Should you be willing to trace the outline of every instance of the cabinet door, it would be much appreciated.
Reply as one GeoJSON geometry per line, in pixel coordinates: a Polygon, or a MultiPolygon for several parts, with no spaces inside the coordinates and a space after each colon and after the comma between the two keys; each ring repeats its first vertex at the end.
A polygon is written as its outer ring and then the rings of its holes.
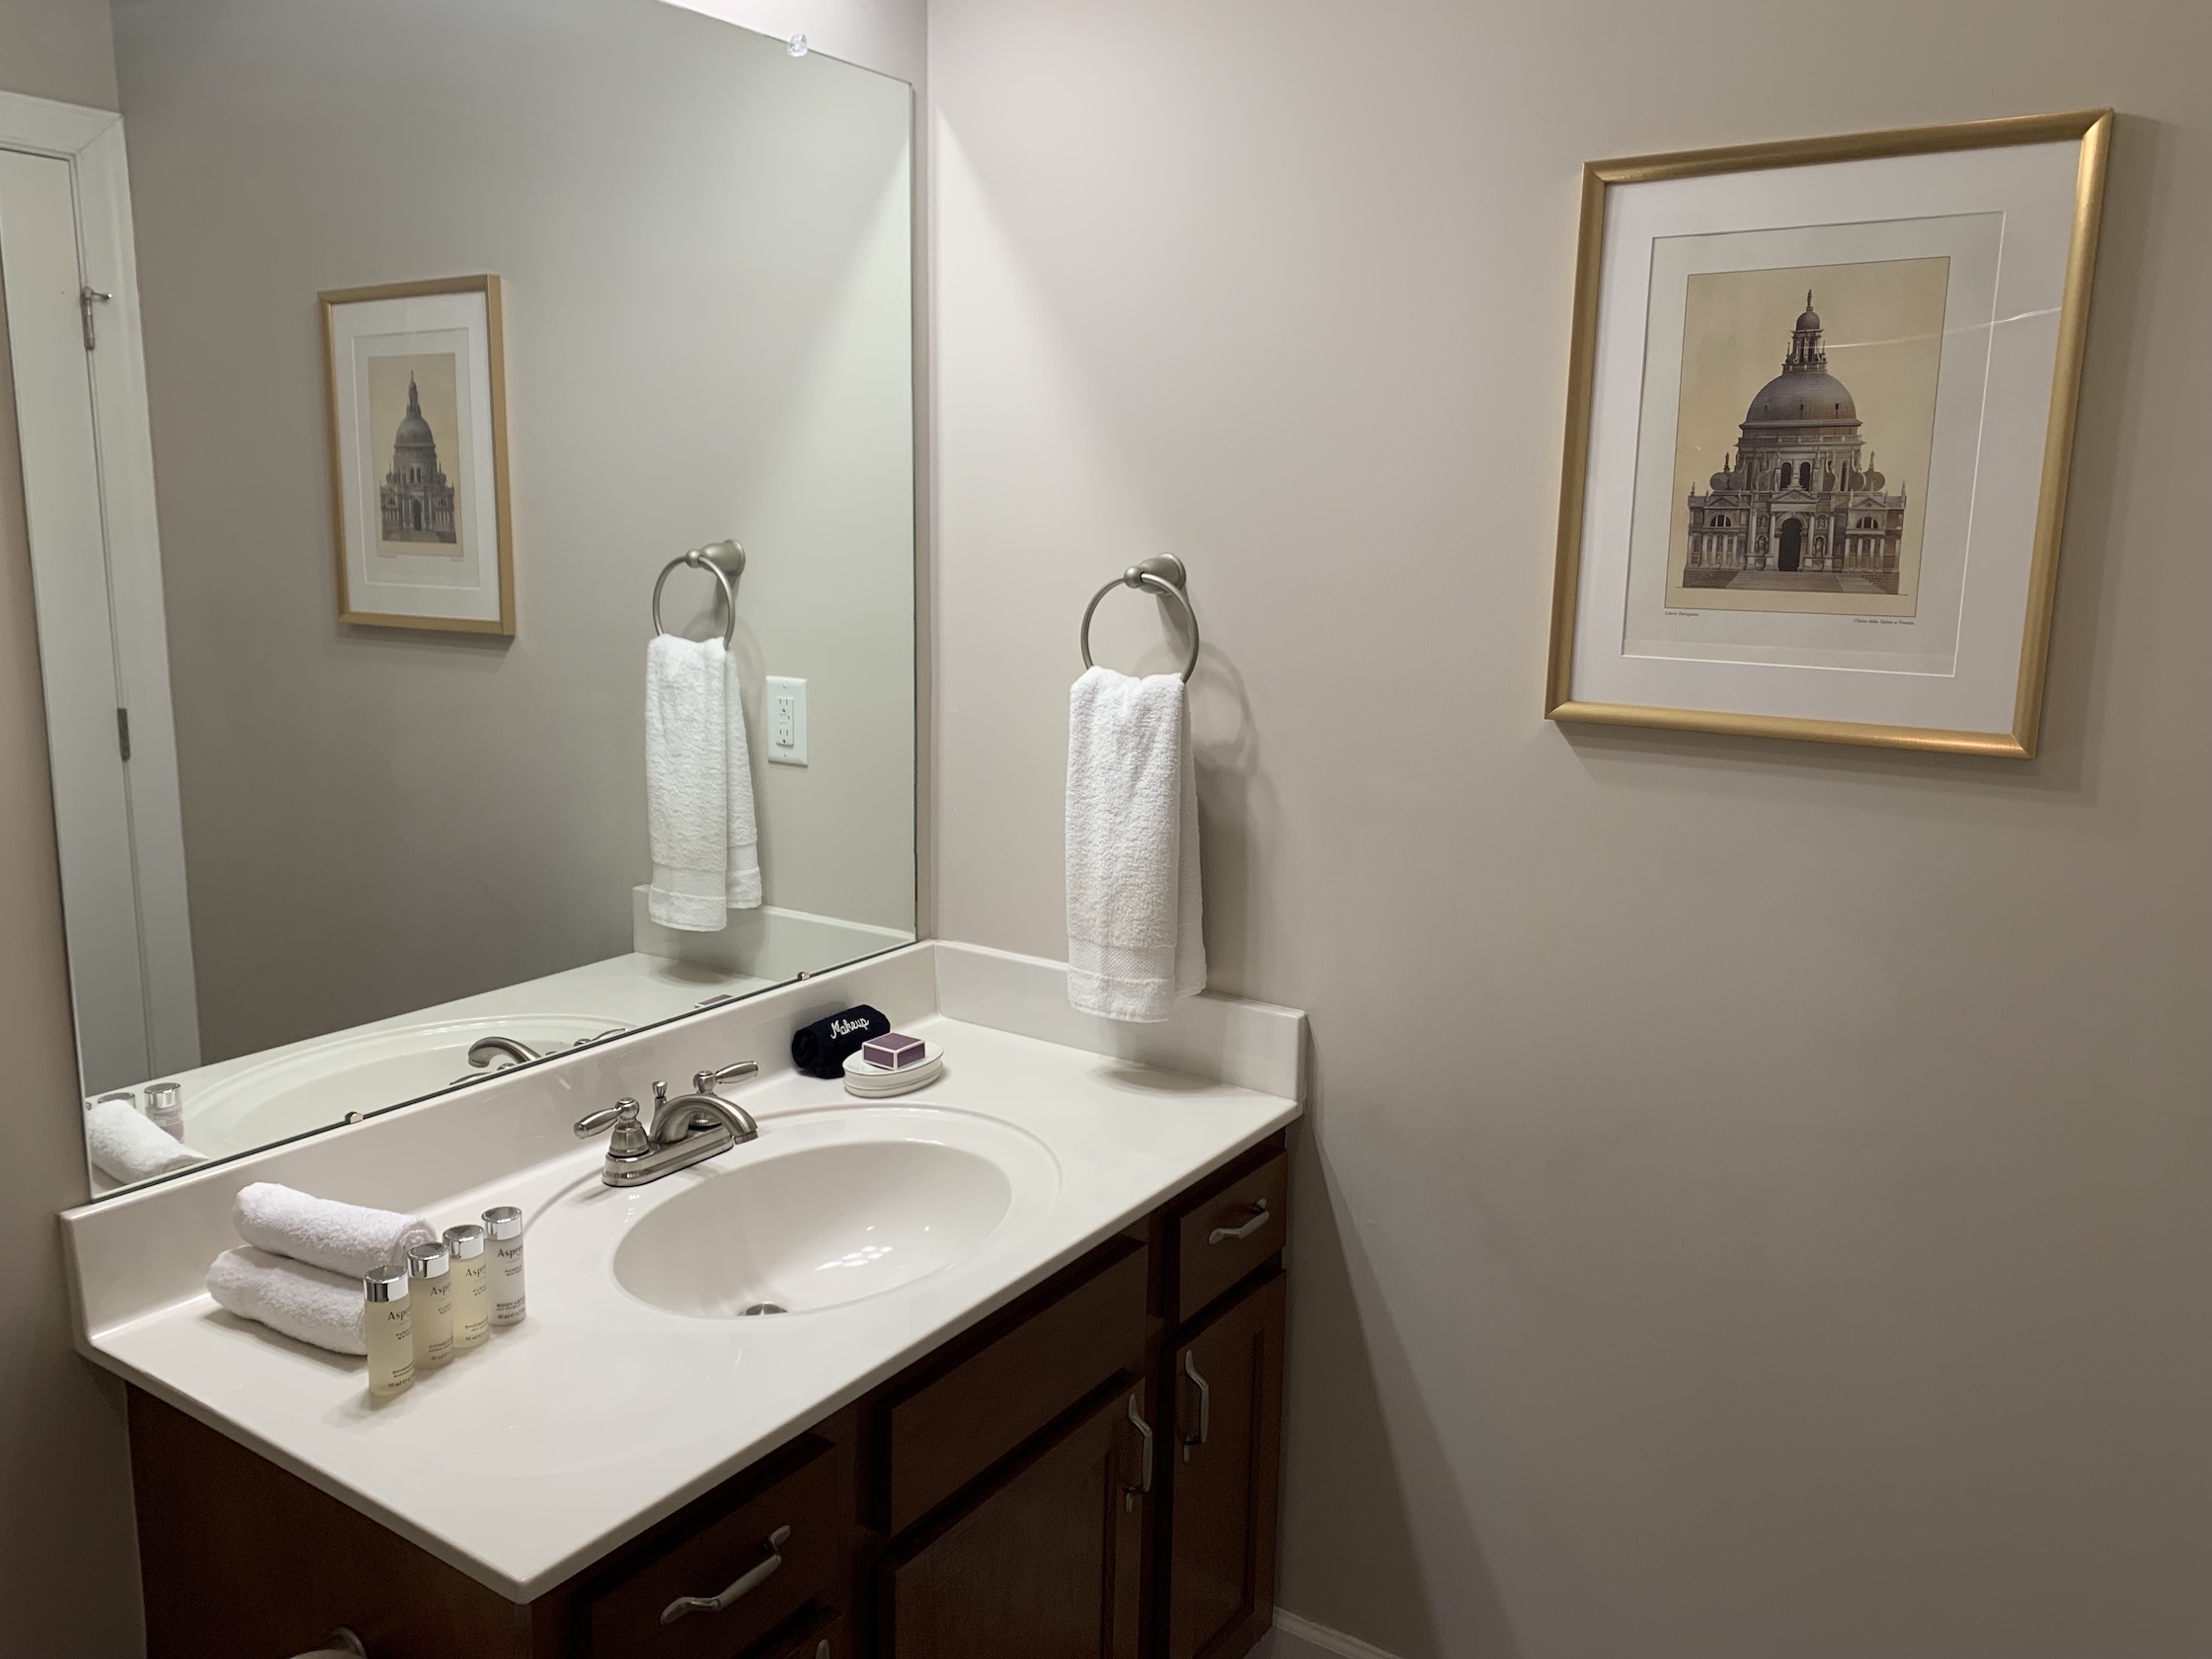
{"type": "Polygon", "coordinates": [[[1146,1514],[1146,1388],[1131,1381],[994,1484],[949,1522],[903,1550],[882,1568],[881,1626],[885,1659],[965,1659],[1018,1655],[1022,1659],[1137,1659],[1140,1646],[1143,1537],[1146,1514]]]}
{"type": "Polygon", "coordinates": [[[1164,1451],[1169,1458],[1164,1659],[1240,1659],[1271,1624],[1275,1572],[1285,1319],[1285,1280],[1278,1272],[1169,1352],[1173,1430],[1164,1451]]]}

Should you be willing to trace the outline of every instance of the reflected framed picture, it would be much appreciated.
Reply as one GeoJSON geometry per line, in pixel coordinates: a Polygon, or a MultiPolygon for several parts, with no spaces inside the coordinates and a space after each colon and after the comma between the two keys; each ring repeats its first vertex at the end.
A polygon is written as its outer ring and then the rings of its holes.
{"type": "Polygon", "coordinates": [[[2112,113],[2099,111],[1595,162],[1585,168],[1546,710],[1551,720],[1685,729],[2023,757],[2035,752],[2112,113]]]}
{"type": "Polygon", "coordinates": [[[514,616],[501,286],[498,276],[486,275],[323,292],[319,295],[324,336],[328,434],[339,620],[350,625],[514,636],[514,616]]]}

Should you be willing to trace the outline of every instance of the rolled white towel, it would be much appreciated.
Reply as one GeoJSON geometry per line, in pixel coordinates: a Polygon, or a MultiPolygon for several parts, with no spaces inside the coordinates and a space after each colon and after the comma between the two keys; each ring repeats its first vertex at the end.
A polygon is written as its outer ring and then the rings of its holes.
{"type": "Polygon", "coordinates": [[[86,1113],[87,1147],[94,1165],[116,1182],[128,1183],[189,1168],[205,1160],[203,1155],[185,1146],[148,1120],[126,1099],[110,1099],[93,1104],[86,1113]]]}
{"type": "Polygon", "coordinates": [[[250,1245],[358,1281],[376,1266],[404,1266],[409,1246],[434,1241],[436,1235],[423,1218],[317,1198],[276,1183],[253,1183],[241,1189],[234,1202],[233,1222],[236,1231],[250,1245]]]}
{"type": "Polygon", "coordinates": [[[361,1282],[251,1247],[225,1251],[210,1265],[205,1288],[219,1305],[238,1316],[260,1322],[284,1335],[337,1353],[366,1355],[362,1323],[365,1297],[361,1282]]]}

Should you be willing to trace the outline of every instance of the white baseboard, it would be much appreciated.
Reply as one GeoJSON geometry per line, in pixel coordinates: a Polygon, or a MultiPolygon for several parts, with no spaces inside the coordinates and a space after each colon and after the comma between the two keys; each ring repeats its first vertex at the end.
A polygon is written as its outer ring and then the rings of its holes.
{"type": "Polygon", "coordinates": [[[1274,1616],[1274,1628],[1253,1654],[1251,1659],[1394,1659],[1385,1650],[1278,1609],[1274,1616]]]}

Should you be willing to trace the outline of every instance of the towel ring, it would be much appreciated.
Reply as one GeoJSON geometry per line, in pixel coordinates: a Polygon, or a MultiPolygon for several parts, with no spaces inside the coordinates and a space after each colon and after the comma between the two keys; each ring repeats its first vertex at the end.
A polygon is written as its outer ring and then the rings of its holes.
{"type": "Polygon", "coordinates": [[[737,624],[736,585],[746,565],[747,555],[735,540],[726,540],[684,553],[664,567],[653,589],[651,611],[655,635],[668,633],[661,616],[662,593],[669,576],[681,566],[705,570],[715,578],[724,599],[726,620],[723,642],[727,650],[733,643],[737,624]]]}
{"type": "Polygon", "coordinates": [[[1155,593],[1179,602],[1189,623],[1191,634],[1189,655],[1179,676],[1188,683],[1199,662],[1201,646],[1199,624],[1187,592],[1187,571],[1181,560],[1174,554],[1164,554],[1146,559],[1128,569],[1118,578],[1102,587],[1085,607],[1079,630],[1079,651],[1086,670],[1094,666],[1088,641],[1091,620],[1102,599],[1117,587],[1127,587],[1155,593]]]}

